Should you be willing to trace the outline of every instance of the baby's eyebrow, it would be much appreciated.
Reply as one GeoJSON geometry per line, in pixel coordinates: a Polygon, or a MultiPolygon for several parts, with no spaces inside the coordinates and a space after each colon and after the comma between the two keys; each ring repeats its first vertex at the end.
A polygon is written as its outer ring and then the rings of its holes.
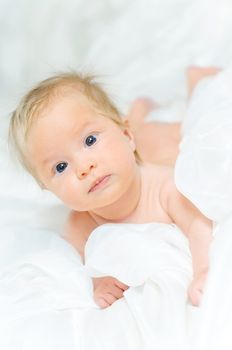
{"type": "Polygon", "coordinates": [[[57,157],[53,155],[49,157],[48,157],[44,159],[43,159],[42,163],[45,164],[51,163],[53,160],[54,162],[57,157]]]}

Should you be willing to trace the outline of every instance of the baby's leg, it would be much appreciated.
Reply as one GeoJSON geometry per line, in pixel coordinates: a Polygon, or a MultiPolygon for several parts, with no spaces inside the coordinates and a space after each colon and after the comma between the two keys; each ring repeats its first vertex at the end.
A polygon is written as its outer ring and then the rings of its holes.
{"type": "Polygon", "coordinates": [[[139,126],[141,124],[151,111],[159,107],[159,106],[153,99],[146,97],[140,97],[135,100],[132,104],[130,108],[126,119],[130,125],[130,126],[134,128],[139,126]]]}
{"type": "Polygon", "coordinates": [[[217,67],[205,67],[190,66],[187,70],[186,72],[187,82],[188,95],[190,98],[194,89],[198,83],[200,81],[204,78],[215,75],[221,71],[221,69],[217,67]]]}
{"type": "MultiPolygon", "coordinates": [[[[146,98],[138,98],[133,103],[126,118],[126,122],[134,135],[138,152],[144,162],[149,162],[170,165],[174,165],[179,151],[179,145],[181,138],[181,123],[153,122],[146,122],[145,118],[153,109],[160,107],[152,99],[146,98]]],[[[186,74],[187,81],[188,95],[190,97],[194,89],[200,80],[206,77],[214,75],[218,73],[220,69],[216,67],[201,68],[201,67],[192,66],[187,69],[186,74]]]]}

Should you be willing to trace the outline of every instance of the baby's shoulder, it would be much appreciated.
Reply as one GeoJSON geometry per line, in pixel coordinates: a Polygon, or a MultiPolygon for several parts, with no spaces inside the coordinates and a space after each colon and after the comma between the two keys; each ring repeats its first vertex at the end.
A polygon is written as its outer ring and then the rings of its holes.
{"type": "Polygon", "coordinates": [[[156,221],[171,222],[171,218],[167,214],[167,206],[170,194],[175,185],[174,184],[174,172],[172,167],[164,165],[149,164],[145,164],[141,169],[142,173],[142,193],[143,203],[152,203],[153,209],[153,213],[155,208],[156,217],[156,221]]]}
{"type": "Polygon", "coordinates": [[[167,203],[169,197],[172,196],[176,189],[174,178],[174,171],[173,167],[167,165],[145,164],[142,170],[143,174],[143,180],[144,188],[149,192],[157,195],[161,203],[167,203]]]}
{"type": "Polygon", "coordinates": [[[94,229],[98,226],[94,220],[93,220],[88,212],[79,212],[72,210],[69,215],[67,219],[63,235],[63,238],[73,245],[79,252],[82,257],[84,256],[84,248],[89,236],[94,229]]]}
{"type": "Polygon", "coordinates": [[[82,235],[83,236],[88,237],[92,230],[96,228],[97,226],[96,222],[93,219],[88,212],[79,212],[72,210],[69,214],[69,215],[66,222],[65,233],[65,237],[69,236],[70,237],[78,235],[82,235]]]}

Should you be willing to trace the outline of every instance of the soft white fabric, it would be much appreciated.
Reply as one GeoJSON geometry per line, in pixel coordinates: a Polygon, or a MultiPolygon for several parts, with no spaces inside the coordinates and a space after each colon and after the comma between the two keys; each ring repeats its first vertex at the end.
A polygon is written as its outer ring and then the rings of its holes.
{"type": "Polygon", "coordinates": [[[187,309],[186,302],[187,294],[186,290],[191,277],[191,261],[186,239],[177,229],[174,225],[157,224],[135,225],[131,224],[123,225],[116,225],[108,224],[101,227],[92,234],[86,245],[86,268],[92,268],[102,273],[115,276],[126,284],[133,287],[124,293],[126,301],[140,331],[147,349],[152,349],[156,346],[161,349],[185,348],[187,340],[187,309]]]}
{"type": "Polygon", "coordinates": [[[193,349],[202,350],[208,349],[212,350],[216,350],[220,349],[227,350],[231,349],[232,341],[232,302],[231,297],[232,289],[231,266],[232,237],[231,233],[232,221],[232,216],[231,216],[224,220],[216,227],[214,239],[211,250],[211,263],[210,272],[205,292],[205,296],[202,307],[199,311],[198,325],[195,329],[195,334],[192,344],[193,349]]]}
{"type": "MultiPolygon", "coordinates": [[[[128,102],[139,95],[153,95],[159,102],[171,104],[178,99],[182,102],[186,95],[184,71],[189,64],[214,65],[225,67],[231,62],[232,56],[231,36],[232,28],[231,20],[232,14],[231,0],[134,0],[132,4],[131,0],[66,0],[42,0],[38,3],[25,0],[15,3],[13,9],[9,0],[0,0],[0,21],[4,29],[0,33],[1,46],[0,87],[0,108],[1,116],[9,113],[15,106],[20,96],[34,83],[58,71],[81,68],[90,71],[96,72],[106,80],[106,87],[114,92],[113,95],[122,107],[128,106],[128,102]]],[[[174,119],[179,119],[178,112],[174,119]]]]}
{"type": "Polygon", "coordinates": [[[226,69],[213,78],[208,78],[199,83],[192,98],[183,123],[183,138],[180,147],[180,153],[176,163],[175,172],[175,178],[176,184],[180,191],[184,194],[200,208],[207,216],[216,221],[220,220],[232,213],[232,184],[231,180],[232,170],[232,84],[232,67],[226,69]]]}
{"type": "Polygon", "coordinates": [[[93,232],[86,245],[86,266],[83,266],[76,251],[63,240],[51,232],[23,232],[22,239],[31,242],[30,249],[22,254],[21,259],[2,270],[0,286],[1,329],[3,333],[4,349],[34,349],[61,349],[67,341],[71,350],[81,344],[81,349],[153,349],[154,345],[161,349],[186,349],[188,334],[187,314],[186,289],[191,277],[191,261],[186,238],[174,225],[157,224],[135,225],[108,224],[100,227],[93,232]],[[100,311],[93,301],[91,275],[113,275],[132,287],[125,292],[125,299],[118,300],[110,309],[100,311]],[[38,237],[40,237],[40,248],[38,248],[38,237]],[[58,331],[58,338],[53,335],[58,331]],[[37,247],[37,253],[32,251],[37,247]]]}
{"type": "Polygon", "coordinates": [[[206,287],[204,291],[204,298],[200,309],[198,323],[193,336],[192,348],[199,350],[210,349],[214,350],[218,349],[229,350],[232,344],[231,329],[232,321],[231,316],[232,312],[231,295],[232,286],[231,271],[231,262],[232,240],[231,230],[232,220],[232,188],[231,184],[232,160],[232,67],[228,67],[215,77],[206,79],[199,83],[191,100],[183,126],[183,139],[181,143],[180,150],[175,169],[175,179],[178,189],[197,206],[210,218],[215,221],[214,241],[211,248],[210,271],[206,287]]]}

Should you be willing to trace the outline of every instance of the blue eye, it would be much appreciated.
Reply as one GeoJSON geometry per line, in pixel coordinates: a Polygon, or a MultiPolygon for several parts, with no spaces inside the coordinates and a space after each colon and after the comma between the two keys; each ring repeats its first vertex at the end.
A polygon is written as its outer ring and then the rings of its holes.
{"type": "Polygon", "coordinates": [[[94,135],[90,135],[86,138],[85,143],[88,147],[89,147],[93,145],[97,140],[97,139],[94,135]]]}
{"type": "Polygon", "coordinates": [[[60,173],[64,172],[65,168],[66,169],[68,165],[68,163],[64,162],[60,162],[62,163],[57,164],[55,168],[56,173],[60,173]]]}

